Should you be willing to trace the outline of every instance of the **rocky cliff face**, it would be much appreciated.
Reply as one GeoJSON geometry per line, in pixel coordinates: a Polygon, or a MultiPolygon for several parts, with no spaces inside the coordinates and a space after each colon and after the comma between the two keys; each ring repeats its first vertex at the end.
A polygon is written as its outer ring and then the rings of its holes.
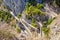
{"type": "MultiPolygon", "coordinates": [[[[10,7],[14,12],[16,15],[18,12],[22,12],[24,8],[27,1],[30,1],[28,0],[5,0],[6,5],[10,7]]],[[[42,2],[42,0],[35,0],[38,2],[42,2]]]]}

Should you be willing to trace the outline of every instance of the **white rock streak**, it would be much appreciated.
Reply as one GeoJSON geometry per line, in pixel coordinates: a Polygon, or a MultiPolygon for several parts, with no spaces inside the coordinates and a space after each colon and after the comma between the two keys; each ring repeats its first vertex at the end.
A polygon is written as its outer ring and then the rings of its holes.
{"type": "Polygon", "coordinates": [[[13,13],[14,12],[10,12],[11,15],[18,21],[22,23],[31,36],[32,36],[32,34],[25,24],[23,23],[21,19],[19,20],[20,19],[16,17],[13,13]]]}
{"type": "Polygon", "coordinates": [[[51,17],[53,18],[57,16],[57,14],[53,11],[52,11],[48,5],[47,3],[46,6],[43,8],[45,9],[47,14],[51,17]]]}

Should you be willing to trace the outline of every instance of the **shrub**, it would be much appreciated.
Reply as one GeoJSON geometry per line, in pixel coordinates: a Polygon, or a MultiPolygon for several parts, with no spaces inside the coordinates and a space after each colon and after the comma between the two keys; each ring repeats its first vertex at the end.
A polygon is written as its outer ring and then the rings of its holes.
{"type": "Polygon", "coordinates": [[[32,20],[31,25],[35,27],[38,25],[35,23],[35,18],[32,18],[32,20]]]}
{"type": "Polygon", "coordinates": [[[46,24],[46,26],[50,24],[51,24],[52,20],[53,21],[52,17],[50,18],[46,21],[43,22],[43,26],[45,26],[46,24]]]}
{"type": "Polygon", "coordinates": [[[20,33],[21,29],[20,31],[20,27],[16,26],[16,32],[20,33]]]}
{"type": "Polygon", "coordinates": [[[44,21],[43,24],[43,26],[47,26],[47,21],[44,21]]]}
{"type": "Polygon", "coordinates": [[[37,24],[35,23],[31,23],[32,26],[37,27],[37,24]]]}
{"type": "Polygon", "coordinates": [[[12,24],[13,27],[16,28],[16,24],[12,24]]]}
{"type": "Polygon", "coordinates": [[[20,31],[20,27],[15,24],[11,25],[14,27],[16,32],[20,33],[21,29],[20,31]]]}
{"type": "Polygon", "coordinates": [[[49,28],[45,27],[42,27],[42,30],[47,37],[48,37],[49,31],[50,33],[50,28],[48,27],[49,28]]]}
{"type": "Polygon", "coordinates": [[[40,10],[36,8],[33,10],[34,15],[35,14],[36,14],[40,12],[40,10]]]}
{"type": "Polygon", "coordinates": [[[44,5],[43,4],[37,3],[37,8],[40,9],[44,7],[44,5]]]}
{"type": "Polygon", "coordinates": [[[4,18],[4,21],[7,21],[8,17],[8,16],[7,14],[4,18]]]}
{"type": "Polygon", "coordinates": [[[53,21],[52,17],[50,18],[49,18],[47,22],[48,24],[48,25],[53,21]]]}
{"type": "Polygon", "coordinates": [[[10,13],[8,12],[6,12],[2,10],[0,12],[0,19],[6,22],[10,22],[10,21],[12,17],[10,13]]]}
{"type": "Polygon", "coordinates": [[[27,16],[29,14],[35,15],[33,14],[38,14],[39,13],[43,15],[46,13],[40,10],[40,9],[44,7],[44,5],[39,3],[38,3],[36,7],[36,5],[34,6],[32,5],[28,2],[27,2],[25,7],[26,9],[27,16]]]}
{"type": "Polygon", "coordinates": [[[35,21],[35,18],[32,18],[32,23],[36,22],[35,21]]]}

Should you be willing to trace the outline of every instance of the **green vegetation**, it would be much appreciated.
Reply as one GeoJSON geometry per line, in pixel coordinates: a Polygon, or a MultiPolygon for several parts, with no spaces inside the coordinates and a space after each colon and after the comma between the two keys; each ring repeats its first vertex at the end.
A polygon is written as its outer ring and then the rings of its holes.
{"type": "Polygon", "coordinates": [[[45,27],[42,27],[42,30],[46,36],[47,38],[49,33],[50,32],[50,28],[48,27],[49,28],[45,27]]]}
{"type": "Polygon", "coordinates": [[[35,23],[31,23],[32,26],[37,27],[37,24],[35,23]]]}
{"type": "Polygon", "coordinates": [[[6,22],[10,22],[10,21],[12,17],[10,13],[8,13],[10,12],[0,11],[0,19],[6,22]]]}
{"type": "Polygon", "coordinates": [[[43,26],[47,26],[47,21],[44,21],[43,24],[43,26]]]}
{"type": "Polygon", "coordinates": [[[43,4],[37,3],[37,8],[40,9],[44,7],[44,5],[43,4]]]}
{"type": "Polygon", "coordinates": [[[25,6],[27,15],[30,14],[34,15],[32,14],[39,14],[37,13],[44,14],[46,13],[40,10],[40,9],[44,7],[44,5],[39,3],[37,4],[37,8],[35,4],[35,6],[31,5],[28,1],[26,4],[26,8],[25,6]]]}
{"type": "Polygon", "coordinates": [[[19,19],[21,17],[21,13],[18,13],[17,16],[19,19]]]}
{"type": "Polygon", "coordinates": [[[43,22],[42,30],[46,36],[47,37],[48,37],[50,30],[50,28],[46,26],[48,26],[50,23],[51,25],[51,23],[53,20],[51,16],[48,20],[43,22]]]}
{"type": "Polygon", "coordinates": [[[15,31],[19,33],[21,32],[20,27],[16,26],[16,30],[15,31]]]}
{"type": "Polygon", "coordinates": [[[32,23],[36,22],[35,21],[35,18],[32,18],[32,23]]]}
{"type": "Polygon", "coordinates": [[[11,25],[14,27],[16,32],[20,33],[21,32],[20,27],[15,24],[11,25]]]}
{"type": "Polygon", "coordinates": [[[35,22],[35,18],[32,18],[32,20],[31,25],[35,27],[37,27],[37,24],[35,22]]]}
{"type": "MultiPolygon", "coordinates": [[[[19,1],[15,4],[15,2],[13,2],[12,0],[10,2],[11,4],[10,6],[12,6],[13,9],[12,10],[8,6],[6,7],[4,6],[5,4],[4,4],[1,6],[2,7],[2,10],[0,10],[0,19],[1,19],[0,21],[5,21],[1,23],[4,23],[4,25],[3,26],[7,25],[8,27],[5,27],[1,29],[7,28],[7,30],[9,29],[10,32],[6,31],[5,30],[3,31],[3,30],[0,30],[0,40],[15,40],[15,36],[13,35],[14,33],[17,33],[15,34],[17,38],[20,39],[19,37],[20,37],[20,34],[22,30],[23,32],[21,36],[23,36],[24,39],[26,39],[26,38],[29,39],[29,36],[32,40],[35,40],[36,38],[39,40],[40,40],[40,38],[38,39],[40,32],[42,32],[43,31],[46,37],[51,37],[49,36],[49,33],[52,33],[50,32],[51,30],[50,27],[47,26],[50,26],[51,23],[52,23],[53,20],[52,17],[50,17],[52,15],[53,16],[53,14],[49,15],[48,12],[51,13],[55,12],[55,10],[52,9],[56,8],[56,12],[59,11],[57,8],[60,8],[58,6],[60,6],[60,0],[53,0],[51,1],[51,0],[43,0],[45,2],[42,4],[42,3],[38,3],[37,0],[28,0],[28,2],[26,3],[26,7],[23,1],[20,0],[21,1],[21,5],[19,5],[19,1]],[[9,11],[16,12],[17,14],[15,17],[12,17],[12,16],[9,11]],[[18,19],[16,17],[21,18],[21,20],[15,20],[18,19]],[[25,16],[22,17],[22,14],[21,13],[24,13],[23,15],[25,16]],[[19,13],[17,13],[18,11],[21,11],[21,13],[19,12],[19,13]],[[41,27],[41,24],[44,25],[41,27]],[[21,25],[22,27],[21,28],[19,27],[21,25]],[[23,6],[25,6],[25,10],[23,6]],[[4,8],[8,10],[4,10],[4,8]],[[46,15],[44,11],[46,11],[46,15]],[[18,6],[19,6],[19,9],[18,9],[18,6]],[[19,10],[19,9],[22,9],[22,10],[19,10]],[[13,22],[10,21],[13,20],[13,22]],[[33,27],[30,26],[32,25],[33,27]],[[25,17],[27,18],[25,19],[25,17]],[[16,21],[18,21],[17,23],[16,21]],[[6,24],[5,22],[7,22],[6,24]],[[41,22],[41,24],[39,22],[41,22]],[[11,27],[11,25],[13,26],[11,27]],[[10,30],[9,28],[11,28],[10,30]],[[16,34],[18,34],[17,36],[16,34]],[[33,36],[31,37],[31,35],[33,36]],[[24,9],[24,12],[23,9],[24,9]],[[10,34],[13,33],[13,34],[10,34]],[[56,4],[58,4],[56,5],[56,4]],[[45,7],[44,6],[45,5],[45,7]],[[57,6],[57,5],[59,5],[57,6]],[[17,10],[17,12],[16,11],[17,10]],[[51,12],[51,11],[53,11],[51,12]],[[26,20],[24,21],[24,20],[26,20]],[[28,22],[28,21],[30,21],[28,22]],[[8,28],[8,27],[10,27],[8,28]],[[37,28],[35,29],[35,28],[37,28]],[[10,33],[10,32],[12,32],[10,33]],[[24,35],[23,34],[24,33],[24,35]],[[25,37],[25,36],[27,36],[25,37]],[[44,4],[45,3],[45,4],[44,4]],[[18,4],[18,5],[17,5],[18,4]],[[23,4],[23,5],[22,4],[23,4]],[[12,5],[13,5],[13,6],[12,5]],[[2,6],[3,6],[3,7],[2,6]],[[47,8],[48,7],[48,8],[47,8]],[[53,8],[54,7],[54,8],[53,8]],[[50,9],[50,10],[49,9],[50,9]],[[3,10],[4,10],[4,11],[3,10]],[[7,11],[8,11],[8,12],[7,11]],[[26,13],[26,14],[25,13],[26,13]],[[23,17],[24,17],[24,18],[23,17]],[[21,21],[22,20],[22,21],[21,21]],[[9,22],[10,22],[10,23],[9,22]],[[9,24],[8,24],[9,23],[9,24]],[[18,24],[18,25],[17,24],[18,24]],[[28,26],[29,25],[29,26],[28,26]],[[19,33],[19,34],[18,34],[19,33]],[[26,35],[25,35],[26,34],[26,35]],[[28,35],[29,34],[29,35],[28,35]]],[[[56,32],[56,36],[58,34],[58,32],[56,32]]],[[[41,37],[43,37],[43,35],[41,34],[41,37]]],[[[58,15],[58,12],[57,15],[58,15]]],[[[26,0],[25,0],[26,1],[26,0]]],[[[3,3],[3,2],[2,2],[3,3]]],[[[1,4],[1,3],[0,3],[1,4]]],[[[1,25],[2,26],[2,25],[1,25]]],[[[53,30],[52,30],[53,31],[53,30]]],[[[44,39],[43,40],[44,40],[44,39]]]]}
{"type": "Polygon", "coordinates": [[[45,15],[45,12],[41,10],[44,6],[44,5],[40,3],[35,3],[36,1],[32,0],[30,0],[30,1],[26,3],[25,10],[26,10],[27,18],[31,17],[32,20],[31,25],[35,27],[38,25],[35,23],[35,18],[36,20],[35,15],[45,15]],[[31,4],[31,1],[35,1],[34,2],[36,5],[35,6],[32,2],[31,4]]]}
{"type": "Polygon", "coordinates": [[[48,25],[51,24],[52,20],[53,21],[52,17],[48,19],[47,23],[48,25]]]}
{"type": "Polygon", "coordinates": [[[43,22],[43,26],[44,25],[48,26],[50,23],[51,25],[51,23],[53,20],[51,16],[48,20],[43,22]]]}
{"type": "Polygon", "coordinates": [[[30,18],[30,14],[29,13],[26,17],[28,20],[30,18]]]}
{"type": "Polygon", "coordinates": [[[13,27],[16,28],[16,24],[12,24],[13,27]]]}

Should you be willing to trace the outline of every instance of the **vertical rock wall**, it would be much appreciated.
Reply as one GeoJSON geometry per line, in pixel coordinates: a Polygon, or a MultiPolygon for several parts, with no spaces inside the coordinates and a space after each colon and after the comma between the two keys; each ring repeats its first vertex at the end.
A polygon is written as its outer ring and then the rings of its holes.
{"type": "MultiPolygon", "coordinates": [[[[5,0],[6,5],[8,5],[14,12],[14,14],[17,14],[18,12],[22,12],[24,8],[27,1],[30,1],[28,0],[5,0]],[[12,4],[11,5],[11,3],[12,3],[12,4]]],[[[35,0],[38,2],[42,2],[42,0],[35,0]]]]}

